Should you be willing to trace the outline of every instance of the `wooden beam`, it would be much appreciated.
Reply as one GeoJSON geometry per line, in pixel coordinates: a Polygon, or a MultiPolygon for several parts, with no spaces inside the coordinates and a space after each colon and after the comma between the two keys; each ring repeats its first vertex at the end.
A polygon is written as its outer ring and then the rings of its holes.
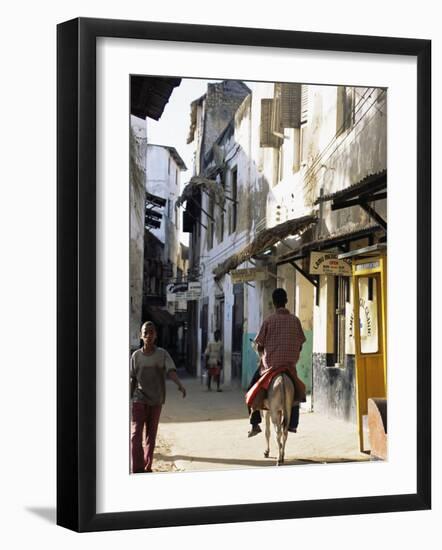
{"type": "Polygon", "coordinates": [[[193,201],[200,209],[202,212],[206,214],[208,218],[210,218],[214,223],[215,221],[215,220],[213,216],[212,216],[202,208],[202,206],[195,198],[191,197],[189,199],[193,201]]]}
{"type": "Polygon", "coordinates": [[[320,289],[319,281],[319,277],[318,275],[314,276],[312,276],[307,273],[294,262],[292,261],[291,261],[287,263],[289,263],[305,278],[315,287],[316,291],[316,304],[318,307],[319,303],[319,287],[320,289]]]}
{"type": "Polygon", "coordinates": [[[365,203],[361,203],[361,208],[369,214],[369,216],[373,218],[382,228],[386,233],[387,231],[387,222],[369,205],[365,203]]]}
{"type": "Polygon", "coordinates": [[[362,202],[371,202],[387,198],[387,192],[380,193],[371,195],[363,197],[363,201],[361,201],[361,197],[354,199],[349,199],[347,200],[343,199],[339,200],[339,199],[333,201],[331,207],[332,210],[336,210],[345,208],[353,206],[361,205],[362,202]]]}

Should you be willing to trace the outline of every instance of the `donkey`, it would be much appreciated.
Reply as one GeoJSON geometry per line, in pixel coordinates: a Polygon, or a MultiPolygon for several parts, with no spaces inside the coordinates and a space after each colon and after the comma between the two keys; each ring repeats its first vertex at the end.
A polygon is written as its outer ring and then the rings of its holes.
{"type": "Polygon", "coordinates": [[[294,400],[294,395],[295,391],[293,382],[289,375],[282,373],[275,376],[269,386],[267,396],[264,402],[264,406],[269,410],[265,410],[266,425],[265,434],[267,446],[264,455],[268,459],[270,452],[270,417],[275,429],[276,440],[278,447],[278,456],[276,465],[280,465],[284,463],[285,447],[287,438],[291,412],[294,400]]]}

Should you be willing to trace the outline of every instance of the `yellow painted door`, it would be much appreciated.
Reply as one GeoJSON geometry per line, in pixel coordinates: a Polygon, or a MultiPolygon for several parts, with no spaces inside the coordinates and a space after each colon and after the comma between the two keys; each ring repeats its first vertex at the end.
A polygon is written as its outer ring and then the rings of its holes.
{"type": "Polygon", "coordinates": [[[368,398],[386,398],[386,338],[385,327],[386,317],[385,310],[386,300],[385,275],[384,271],[385,262],[382,257],[379,262],[373,262],[375,269],[365,269],[363,264],[358,265],[363,269],[354,268],[353,274],[354,306],[356,389],[356,400],[360,450],[364,451],[364,417],[368,412],[368,398]]]}

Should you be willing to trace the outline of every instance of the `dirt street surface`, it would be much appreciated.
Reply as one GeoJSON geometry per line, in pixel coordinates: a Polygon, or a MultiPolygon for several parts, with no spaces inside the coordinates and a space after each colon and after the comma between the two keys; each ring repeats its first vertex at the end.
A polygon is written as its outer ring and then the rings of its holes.
{"type": "MultiPolygon", "coordinates": [[[[213,389],[210,393],[199,379],[184,378],[183,382],[187,391],[187,396],[184,400],[173,383],[168,382],[166,403],[162,412],[154,457],[153,470],[157,472],[168,471],[193,471],[265,467],[274,466],[277,452],[275,437],[272,427],[270,446],[270,456],[267,460],[263,455],[265,445],[264,420],[262,426],[263,432],[252,438],[247,438],[247,433],[250,428],[243,390],[226,388],[220,393],[213,389]]],[[[339,420],[331,419],[317,413],[309,412],[309,404],[302,404],[298,434],[289,433],[286,448],[286,465],[300,464],[363,461],[369,460],[369,455],[359,452],[356,426],[339,420]]]]}

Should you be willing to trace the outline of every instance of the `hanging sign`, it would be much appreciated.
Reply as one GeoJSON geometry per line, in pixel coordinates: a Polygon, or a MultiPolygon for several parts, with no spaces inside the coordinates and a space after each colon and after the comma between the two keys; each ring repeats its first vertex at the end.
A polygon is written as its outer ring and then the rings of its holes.
{"type": "MultiPolygon", "coordinates": [[[[361,349],[361,353],[374,353],[378,352],[378,335],[377,312],[377,307],[376,302],[367,300],[364,298],[360,298],[359,311],[360,329],[361,349]]],[[[355,334],[354,327],[354,320],[353,305],[347,302],[346,307],[346,317],[345,321],[346,327],[346,353],[351,354],[355,354],[355,345],[354,338],[355,334]]]]}
{"type": "Polygon", "coordinates": [[[185,282],[171,283],[167,285],[167,301],[170,302],[186,301],[197,300],[201,295],[201,282],[197,281],[193,282],[185,282]]]}
{"type": "Polygon", "coordinates": [[[310,274],[321,275],[332,275],[351,276],[352,274],[351,260],[343,259],[338,259],[336,254],[325,252],[311,252],[310,259],[310,274]]]}
{"type": "Polygon", "coordinates": [[[239,269],[231,271],[230,274],[233,285],[234,284],[252,281],[262,281],[268,279],[268,272],[266,268],[247,268],[245,269],[239,269]]]}

